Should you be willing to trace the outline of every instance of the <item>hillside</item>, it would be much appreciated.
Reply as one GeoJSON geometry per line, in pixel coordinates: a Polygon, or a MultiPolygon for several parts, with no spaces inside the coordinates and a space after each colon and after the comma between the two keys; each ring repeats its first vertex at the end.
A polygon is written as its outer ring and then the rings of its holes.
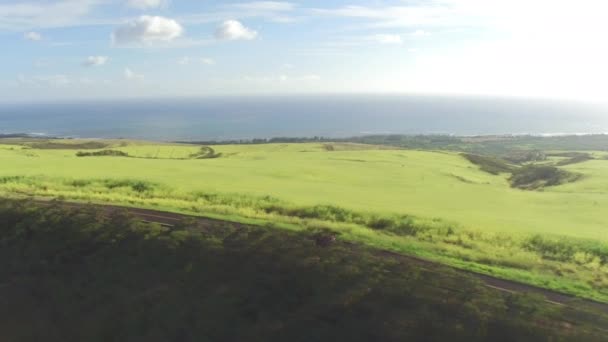
{"type": "MultiPolygon", "coordinates": [[[[470,161],[457,152],[408,150],[385,146],[345,143],[261,144],[200,146],[123,140],[26,140],[15,138],[1,141],[0,195],[11,197],[31,196],[149,208],[206,216],[259,225],[273,224],[287,230],[300,231],[313,227],[341,232],[343,239],[400,253],[412,255],[462,268],[597,300],[608,302],[608,241],[604,232],[608,219],[601,209],[608,206],[608,162],[601,151],[585,153],[593,159],[582,158],[582,153],[533,153],[536,162],[505,161],[496,157],[481,156],[470,161]],[[488,165],[492,174],[483,170],[488,165]]],[[[529,159],[526,154],[514,156],[513,160],[529,159]]]]}
{"type": "Polygon", "coordinates": [[[506,294],[483,287],[472,278],[445,268],[423,268],[366,248],[338,241],[328,244],[320,243],[323,231],[313,230],[295,233],[269,228],[223,223],[201,226],[187,221],[171,229],[136,222],[125,213],[102,213],[91,207],[77,210],[55,206],[38,208],[29,203],[2,200],[0,204],[0,330],[7,341],[212,341],[345,341],[401,341],[405,340],[454,341],[601,340],[606,317],[586,309],[561,307],[542,302],[538,297],[506,294]]]}

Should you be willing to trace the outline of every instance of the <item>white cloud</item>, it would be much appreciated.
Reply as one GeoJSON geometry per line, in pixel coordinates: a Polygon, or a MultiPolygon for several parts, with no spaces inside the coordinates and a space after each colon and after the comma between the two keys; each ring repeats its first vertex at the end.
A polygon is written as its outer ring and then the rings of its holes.
{"type": "Polygon", "coordinates": [[[402,44],[403,42],[402,38],[400,35],[390,34],[378,34],[371,37],[373,40],[381,44],[402,44]]]}
{"type": "Polygon", "coordinates": [[[184,31],[183,27],[176,21],[172,19],[158,16],[143,16],[130,21],[115,29],[112,35],[112,41],[118,45],[148,44],[156,42],[169,42],[181,36],[184,31]]]}
{"type": "Polygon", "coordinates": [[[208,58],[201,58],[200,61],[202,64],[207,65],[215,65],[216,63],[214,59],[208,58]]]}
{"type": "Polygon", "coordinates": [[[309,74],[311,75],[307,75],[301,76],[296,78],[297,81],[319,81],[321,80],[321,76],[314,74],[309,74]]]}
{"type": "Polygon", "coordinates": [[[31,31],[24,34],[24,39],[32,41],[38,41],[42,40],[42,36],[40,33],[33,31],[31,31]]]}
{"type": "Polygon", "coordinates": [[[215,35],[216,39],[221,40],[252,40],[259,36],[257,32],[246,27],[240,22],[235,20],[227,20],[222,23],[216,30],[215,35]]]}
{"type": "Polygon", "coordinates": [[[472,0],[419,0],[415,1],[401,1],[399,5],[386,6],[384,1],[375,1],[370,6],[345,6],[328,9],[313,10],[313,14],[330,17],[347,17],[351,29],[358,30],[385,28],[404,28],[409,30],[408,38],[422,38],[436,32],[449,34],[452,39],[448,44],[445,40],[429,41],[425,50],[413,55],[419,61],[411,64],[404,62],[404,69],[386,71],[381,78],[382,88],[405,91],[415,91],[540,96],[567,96],[573,98],[607,98],[604,84],[608,74],[608,47],[602,43],[608,30],[608,22],[605,17],[608,6],[606,0],[512,0],[508,1],[472,0]]]}
{"type": "Polygon", "coordinates": [[[295,4],[288,2],[264,1],[253,1],[255,2],[241,3],[235,4],[231,7],[247,10],[254,11],[282,12],[280,11],[291,11],[295,9],[295,4]]]}
{"type": "Polygon", "coordinates": [[[87,59],[83,62],[83,66],[90,67],[102,66],[106,64],[109,59],[107,56],[90,56],[86,58],[87,59]]]}
{"type": "Polygon", "coordinates": [[[266,21],[277,23],[293,23],[308,17],[308,9],[300,8],[295,4],[290,2],[272,1],[254,1],[252,2],[244,2],[228,4],[203,12],[193,12],[181,15],[179,18],[181,23],[187,25],[191,24],[196,25],[213,23],[222,21],[228,18],[242,21],[253,18],[260,18],[266,21]]]}
{"type": "Polygon", "coordinates": [[[237,11],[233,15],[228,16],[230,17],[240,18],[261,17],[269,21],[277,23],[292,23],[298,20],[288,14],[295,10],[297,6],[290,2],[266,1],[253,1],[255,2],[239,3],[228,6],[229,9],[237,11]]]}
{"type": "Polygon", "coordinates": [[[127,5],[132,8],[143,10],[149,9],[160,8],[166,7],[168,5],[168,1],[164,0],[128,0],[127,5]]]}
{"type": "Polygon", "coordinates": [[[424,30],[418,29],[411,33],[412,36],[419,37],[430,36],[431,34],[431,33],[424,30]]]}
{"type": "Polygon", "coordinates": [[[12,3],[0,3],[0,30],[23,30],[37,28],[47,28],[73,26],[77,24],[98,5],[103,3],[103,0],[62,0],[50,2],[48,1],[43,2],[39,1],[16,1],[12,3]]]}
{"type": "Polygon", "coordinates": [[[313,14],[325,16],[346,17],[360,20],[368,27],[395,27],[424,28],[439,27],[443,28],[486,29],[499,29],[507,31],[531,30],[542,29],[546,32],[568,30],[582,31],[582,26],[587,26],[591,23],[606,28],[605,13],[607,6],[604,0],[579,0],[575,2],[568,0],[512,0],[508,1],[490,0],[419,0],[407,5],[347,6],[332,8],[320,8],[312,9],[313,14]]]}
{"type": "Polygon", "coordinates": [[[128,67],[124,69],[124,75],[125,79],[130,81],[133,80],[142,80],[144,77],[144,75],[135,73],[134,71],[133,71],[128,67]]]}
{"type": "MultiPolygon", "coordinates": [[[[188,65],[192,63],[190,62],[197,61],[197,59],[194,59],[188,56],[185,56],[177,60],[177,64],[182,65],[188,65]]],[[[198,59],[198,60],[201,64],[211,66],[211,65],[215,65],[215,60],[214,60],[210,58],[203,57],[198,59]]]]}

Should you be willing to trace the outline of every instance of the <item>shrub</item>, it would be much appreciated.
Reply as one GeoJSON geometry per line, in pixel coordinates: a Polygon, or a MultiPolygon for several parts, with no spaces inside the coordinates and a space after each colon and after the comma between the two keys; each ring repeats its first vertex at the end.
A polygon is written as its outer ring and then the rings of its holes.
{"type": "Polygon", "coordinates": [[[510,179],[511,187],[530,190],[538,189],[549,186],[554,186],[575,181],[580,178],[580,175],[563,170],[553,166],[547,166],[527,165],[515,171],[510,179]]]}
{"type": "Polygon", "coordinates": [[[190,155],[190,158],[197,159],[212,159],[221,157],[223,155],[220,153],[216,153],[214,149],[208,146],[205,146],[201,147],[200,151],[196,153],[190,155]]]}
{"type": "Polygon", "coordinates": [[[31,144],[30,146],[35,149],[101,149],[109,146],[105,143],[96,141],[92,141],[79,143],[67,143],[48,141],[40,142],[31,144]]]}
{"type": "Polygon", "coordinates": [[[112,189],[124,187],[130,187],[134,191],[141,193],[154,190],[155,186],[153,183],[143,181],[135,180],[104,180],[103,183],[107,189],[112,189]]]}
{"type": "Polygon", "coordinates": [[[129,157],[128,153],[122,151],[114,150],[101,150],[103,151],[91,152],[84,152],[80,151],[76,153],[77,158],[78,157],[87,157],[106,156],[125,157],[129,157]]]}
{"type": "Polygon", "coordinates": [[[520,164],[530,162],[542,161],[546,160],[546,155],[543,151],[535,150],[513,150],[504,155],[503,154],[503,159],[513,163],[520,164]]]}
{"type": "Polygon", "coordinates": [[[508,173],[513,171],[514,167],[510,165],[505,161],[499,158],[477,155],[475,154],[463,153],[462,156],[472,163],[480,167],[481,170],[491,174],[497,175],[501,173],[508,173]]]}

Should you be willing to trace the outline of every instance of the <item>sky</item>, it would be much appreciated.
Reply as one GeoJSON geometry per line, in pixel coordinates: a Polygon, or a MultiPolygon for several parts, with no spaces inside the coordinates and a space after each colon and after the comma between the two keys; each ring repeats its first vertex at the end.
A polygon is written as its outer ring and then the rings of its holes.
{"type": "Polygon", "coordinates": [[[101,98],[324,93],[392,93],[518,96],[602,101],[608,98],[608,21],[606,17],[608,3],[604,0],[366,0],[324,0],[281,2],[270,1],[154,0],[0,0],[0,101],[22,100],[27,101],[101,98]]]}

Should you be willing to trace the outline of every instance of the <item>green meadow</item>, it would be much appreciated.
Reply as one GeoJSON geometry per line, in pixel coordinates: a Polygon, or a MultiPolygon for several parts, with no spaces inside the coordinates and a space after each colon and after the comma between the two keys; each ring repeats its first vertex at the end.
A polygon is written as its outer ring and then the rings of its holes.
{"type": "Polygon", "coordinates": [[[0,192],[6,196],[31,196],[145,207],[250,222],[294,230],[316,228],[333,230],[343,238],[399,252],[421,256],[458,267],[517,280],[582,296],[608,302],[608,161],[604,152],[592,151],[593,159],[559,165],[566,158],[552,155],[538,165],[558,165],[555,170],[577,176],[562,184],[526,190],[512,187],[509,172],[486,173],[458,152],[403,149],[396,147],[349,143],[312,143],[202,146],[128,141],[105,141],[59,140],[47,144],[19,139],[5,139],[0,146],[0,192]],[[94,155],[100,151],[119,151],[125,155],[94,155]],[[77,157],[77,153],[82,151],[93,155],[77,157]]]}

